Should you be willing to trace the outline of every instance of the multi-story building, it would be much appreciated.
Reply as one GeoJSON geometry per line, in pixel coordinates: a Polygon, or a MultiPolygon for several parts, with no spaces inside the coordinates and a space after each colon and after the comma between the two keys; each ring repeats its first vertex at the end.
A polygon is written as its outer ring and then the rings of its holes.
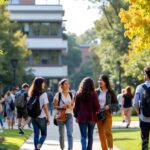
{"type": "Polygon", "coordinates": [[[32,51],[32,55],[29,58],[29,64],[26,69],[32,69],[35,76],[41,76],[46,78],[48,83],[50,87],[55,84],[57,84],[59,79],[63,78],[68,76],[67,66],[63,65],[63,56],[67,51],[67,41],[63,33],[63,19],[64,11],[61,4],[57,3],[56,5],[37,5],[35,1],[36,0],[9,0],[8,10],[12,13],[11,14],[10,19],[13,21],[17,21],[23,33],[27,35],[26,43],[28,48],[32,51]]]}

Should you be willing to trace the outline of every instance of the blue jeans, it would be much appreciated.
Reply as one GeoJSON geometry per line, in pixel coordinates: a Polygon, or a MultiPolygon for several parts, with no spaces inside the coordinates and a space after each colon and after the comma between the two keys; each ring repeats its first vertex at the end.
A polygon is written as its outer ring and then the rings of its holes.
{"type": "Polygon", "coordinates": [[[47,134],[47,122],[46,118],[32,118],[32,122],[34,133],[34,144],[35,148],[37,148],[37,144],[41,144],[41,146],[44,142],[46,138],[47,134]],[[41,133],[41,138],[40,135],[40,131],[41,133]]]}
{"type": "Polygon", "coordinates": [[[94,122],[91,122],[87,123],[79,123],[79,125],[81,136],[81,140],[82,150],[92,150],[93,140],[93,130],[94,132],[95,123],[94,122]],[[88,145],[86,140],[87,139],[88,136],[88,145]]]}
{"type": "Polygon", "coordinates": [[[59,129],[59,140],[61,149],[64,149],[65,145],[64,147],[64,127],[66,124],[67,133],[68,145],[68,149],[73,149],[73,118],[72,114],[67,114],[66,117],[67,118],[66,121],[67,122],[57,121],[59,129]]]}

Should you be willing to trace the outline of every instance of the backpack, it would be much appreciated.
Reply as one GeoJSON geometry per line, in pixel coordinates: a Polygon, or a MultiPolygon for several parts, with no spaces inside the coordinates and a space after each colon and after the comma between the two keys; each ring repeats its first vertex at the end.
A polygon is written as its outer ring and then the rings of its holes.
{"type": "Polygon", "coordinates": [[[150,117],[150,87],[147,87],[145,84],[141,87],[143,87],[144,91],[142,96],[141,107],[142,112],[145,117],[150,117]]]}
{"type": "Polygon", "coordinates": [[[30,97],[29,101],[27,103],[27,108],[28,114],[31,118],[35,118],[39,116],[41,113],[42,109],[40,107],[40,103],[39,99],[40,95],[38,96],[34,96],[30,97]]]}
{"type": "Polygon", "coordinates": [[[26,104],[25,96],[25,92],[23,91],[24,92],[20,91],[18,95],[16,96],[15,105],[17,108],[25,108],[26,104]]]}

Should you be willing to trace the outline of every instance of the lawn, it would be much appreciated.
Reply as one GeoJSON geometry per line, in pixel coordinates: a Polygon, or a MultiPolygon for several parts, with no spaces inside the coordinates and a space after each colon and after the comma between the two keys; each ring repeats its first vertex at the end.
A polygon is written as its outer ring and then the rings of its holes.
{"type": "Polygon", "coordinates": [[[139,150],[141,149],[141,145],[140,132],[138,128],[134,128],[130,129],[119,129],[113,130],[113,133],[114,145],[120,149],[121,150],[139,150]]]}
{"type": "Polygon", "coordinates": [[[24,135],[20,135],[18,134],[18,130],[4,130],[4,132],[2,133],[0,133],[0,136],[2,136],[6,139],[1,143],[0,141],[0,150],[18,150],[23,143],[27,140],[32,133],[32,131],[30,130],[25,130],[25,134],[24,135]]]}
{"type": "MultiPolygon", "coordinates": [[[[113,121],[122,121],[122,119],[121,115],[113,115],[113,121]]],[[[131,121],[139,121],[139,117],[137,116],[131,116],[131,121]]]]}

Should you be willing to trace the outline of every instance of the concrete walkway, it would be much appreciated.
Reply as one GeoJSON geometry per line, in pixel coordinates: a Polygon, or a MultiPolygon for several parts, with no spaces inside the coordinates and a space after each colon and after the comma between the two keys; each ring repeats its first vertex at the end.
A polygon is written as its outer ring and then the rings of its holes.
{"type": "MultiPolygon", "coordinates": [[[[59,141],[58,142],[59,136],[58,131],[58,127],[53,124],[53,115],[51,118],[51,125],[48,126],[48,135],[44,144],[41,149],[42,150],[60,150],[59,141]]],[[[74,150],[81,150],[80,137],[79,129],[77,123],[74,122],[74,131],[73,135],[74,139],[74,150]]],[[[33,139],[33,133],[32,136],[24,143],[20,149],[21,150],[34,150],[33,139]]],[[[94,133],[94,137],[93,150],[100,150],[100,144],[98,135],[97,128],[95,128],[94,133]]],[[[116,121],[118,122],[113,122],[113,129],[116,129],[121,128],[125,129],[126,125],[125,123],[120,122],[116,121]]],[[[133,121],[131,124],[130,128],[138,127],[138,121],[133,121]]],[[[67,150],[68,146],[67,148],[67,138],[65,137],[66,141],[65,139],[65,146],[66,144],[65,150],[67,150]]],[[[119,150],[119,149],[115,147],[114,150],[119,150]]]]}

